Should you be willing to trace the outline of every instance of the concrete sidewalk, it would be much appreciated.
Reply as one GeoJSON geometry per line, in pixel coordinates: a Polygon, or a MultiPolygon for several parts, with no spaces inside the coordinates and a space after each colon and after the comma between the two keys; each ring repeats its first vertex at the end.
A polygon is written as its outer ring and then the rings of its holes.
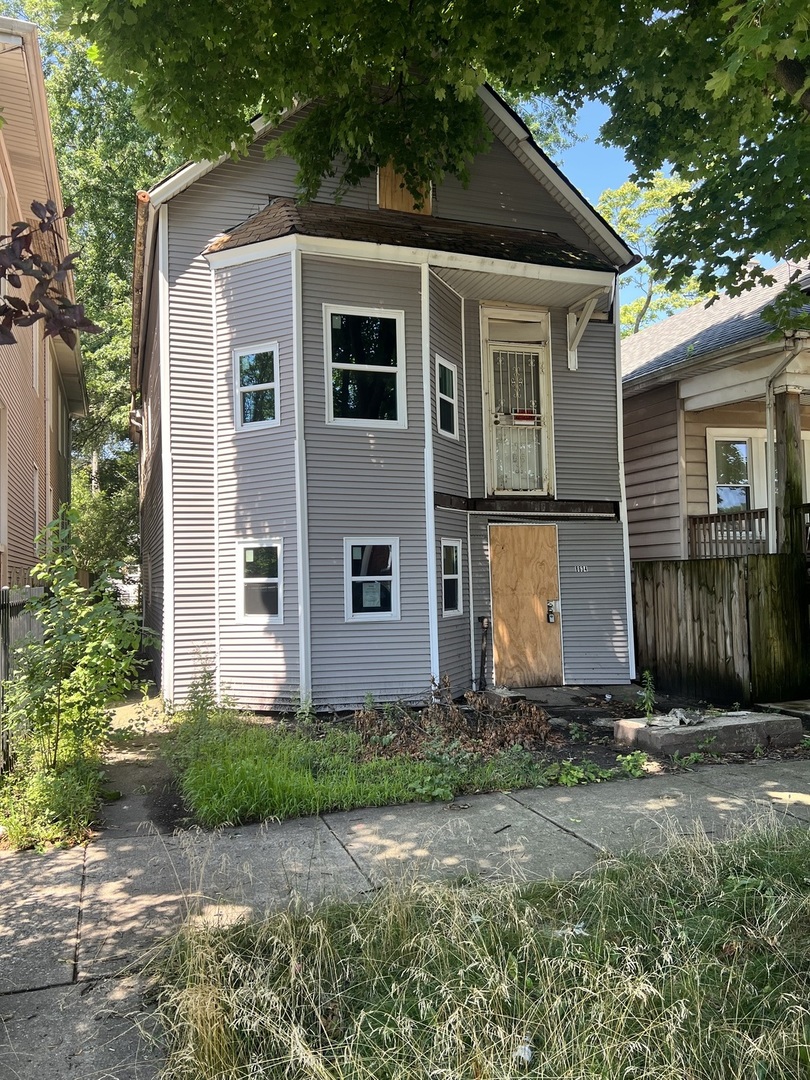
{"type": "Polygon", "coordinates": [[[138,970],[148,953],[193,910],[218,919],[284,904],[295,894],[314,901],[324,896],[359,897],[393,875],[515,877],[526,880],[569,875],[588,869],[599,857],[631,848],[657,849],[674,829],[688,831],[699,825],[718,838],[732,825],[768,813],[787,825],[810,824],[810,761],[764,762],[740,766],[711,765],[694,772],[566,789],[551,788],[469,797],[450,804],[422,804],[328,814],[308,819],[207,833],[160,834],[142,823],[142,802],[131,793],[110,809],[106,826],[88,847],[45,855],[0,853],[0,1080],[153,1080],[161,1058],[150,1037],[153,1021],[138,970]]]}

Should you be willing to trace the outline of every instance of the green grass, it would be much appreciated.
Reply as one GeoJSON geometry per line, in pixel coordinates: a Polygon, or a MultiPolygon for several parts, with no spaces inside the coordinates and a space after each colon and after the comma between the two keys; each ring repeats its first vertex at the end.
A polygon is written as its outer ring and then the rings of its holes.
{"type": "Polygon", "coordinates": [[[72,846],[87,839],[98,811],[103,774],[100,762],[96,757],[79,762],[61,763],[54,770],[33,767],[28,762],[10,774],[0,777],[0,823],[4,842],[16,849],[72,846]]]}
{"type": "Polygon", "coordinates": [[[487,758],[451,747],[435,751],[427,761],[408,756],[369,756],[358,733],[333,726],[324,735],[253,723],[229,710],[212,708],[202,716],[193,714],[180,720],[169,741],[168,756],[179,776],[183,798],[199,823],[207,827],[308,815],[335,810],[448,798],[463,792],[543,785],[545,767],[517,747],[487,758]]]}
{"type": "Polygon", "coordinates": [[[584,878],[526,886],[476,883],[389,885],[364,904],[330,903],[311,911],[301,906],[225,929],[192,924],[177,938],[163,964],[159,1006],[166,1030],[169,1080],[311,1080],[414,1080],[506,1080],[523,1075],[552,1080],[798,1080],[810,1079],[810,832],[769,826],[716,846],[704,836],[674,843],[663,856],[614,859],[584,878]],[[522,1045],[531,1049],[528,1064],[516,1054],[522,1045]]]}

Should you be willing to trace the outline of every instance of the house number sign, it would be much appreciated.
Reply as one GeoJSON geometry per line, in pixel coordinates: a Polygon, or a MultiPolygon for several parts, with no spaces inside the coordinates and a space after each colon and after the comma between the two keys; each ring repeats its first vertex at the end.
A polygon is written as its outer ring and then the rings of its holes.
{"type": "Polygon", "coordinates": [[[579,564],[574,566],[574,572],[579,573],[587,573],[589,569],[587,565],[579,564]]]}

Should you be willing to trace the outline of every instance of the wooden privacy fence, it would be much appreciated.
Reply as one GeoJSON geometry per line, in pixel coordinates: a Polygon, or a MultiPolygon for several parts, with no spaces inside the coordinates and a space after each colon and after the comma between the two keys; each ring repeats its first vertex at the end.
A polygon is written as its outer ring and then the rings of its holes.
{"type": "Polygon", "coordinates": [[[785,700],[806,692],[809,684],[807,578],[804,560],[788,555],[751,555],[733,558],[634,563],[633,600],[638,671],[651,670],[657,688],[721,704],[785,700]]]}

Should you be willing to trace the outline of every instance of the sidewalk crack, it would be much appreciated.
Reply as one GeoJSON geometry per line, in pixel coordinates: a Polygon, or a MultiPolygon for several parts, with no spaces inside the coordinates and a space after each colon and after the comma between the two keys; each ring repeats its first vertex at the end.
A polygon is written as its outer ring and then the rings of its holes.
{"type": "Polygon", "coordinates": [[[83,909],[87,869],[87,854],[88,846],[85,844],[82,865],[82,870],[79,895],[75,945],[72,975],[72,983],[78,982],[79,966],[79,955],[83,917],[83,909]]]}

